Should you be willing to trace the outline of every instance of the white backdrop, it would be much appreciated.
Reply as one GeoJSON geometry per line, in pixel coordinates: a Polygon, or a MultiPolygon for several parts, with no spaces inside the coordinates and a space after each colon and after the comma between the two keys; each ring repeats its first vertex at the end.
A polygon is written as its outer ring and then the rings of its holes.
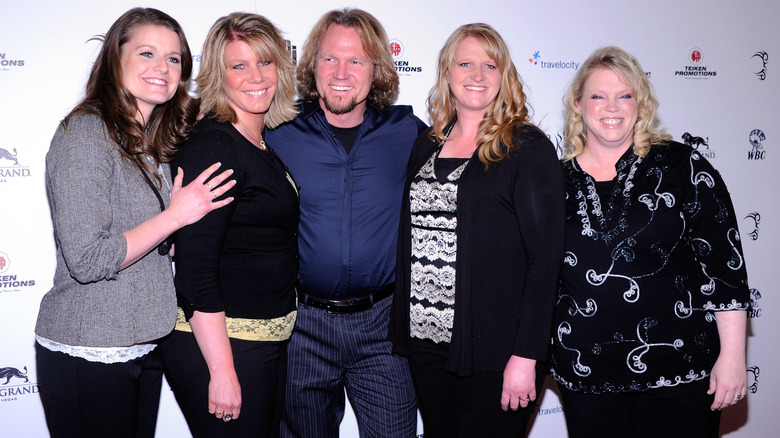
{"type": "MultiPolygon", "coordinates": [[[[104,33],[119,15],[133,6],[156,7],[174,16],[184,27],[198,68],[200,48],[210,26],[218,17],[237,10],[264,14],[279,26],[299,52],[313,23],[329,9],[351,6],[364,8],[382,20],[397,51],[396,62],[402,82],[398,103],[413,105],[417,115],[426,120],[424,101],[434,78],[435,58],[446,37],[461,24],[480,21],[493,25],[508,41],[534,111],[534,119],[556,144],[561,138],[561,96],[578,65],[596,48],[608,44],[621,46],[638,57],[655,88],[663,125],[680,142],[685,132],[704,141],[698,147],[722,173],[730,189],[740,223],[754,303],[749,326],[747,400],[724,413],[723,433],[730,438],[776,436],[780,421],[773,396],[780,391],[776,334],[780,331],[774,285],[780,284],[780,270],[772,248],[780,242],[780,201],[778,176],[780,95],[780,64],[772,58],[780,54],[780,3],[772,0],[658,0],[651,2],[616,0],[549,0],[545,2],[482,0],[468,3],[457,0],[333,1],[169,0],[100,2],[85,0],[31,2],[0,0],[0,428],[2,436],[48,437],[38,392],[32,334],[40,298],[51,286],[55,260],[51,225],[44,185],[44,158],[58,121],[78,102],[99,44],[89,38],[104,33]]],[[[566,436],[560,401],[548,382],[538,414],[534,416],[531,438],[566,436]]],[[[169,389],[164,386],[157,436],[186,437],[190,435],[169,389]]],[[[358,437],[353,415],[349,409],[342,425],[342,437],[358,437]]]]}

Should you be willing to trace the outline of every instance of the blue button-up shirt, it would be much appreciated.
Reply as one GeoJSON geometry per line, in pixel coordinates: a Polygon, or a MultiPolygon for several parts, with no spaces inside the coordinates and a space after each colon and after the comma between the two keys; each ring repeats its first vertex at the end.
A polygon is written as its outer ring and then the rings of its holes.
{"type": "Polygon", "coordinates": [[[300,267],[299,276],[302,289],[312,295],[328,299],[364,296],[394,281],[397,239],[403,189],[408,161],[415,138],[427,126],[414,115],[410,106],[391,106],[381,110],[368,105],[353,148],[347,153],[329,125],[317,101],[301,104],[300,113],[294,120],[264,134],[264,138],[288,167],[300,190],[300,216],[299,235],[300,267]]]}

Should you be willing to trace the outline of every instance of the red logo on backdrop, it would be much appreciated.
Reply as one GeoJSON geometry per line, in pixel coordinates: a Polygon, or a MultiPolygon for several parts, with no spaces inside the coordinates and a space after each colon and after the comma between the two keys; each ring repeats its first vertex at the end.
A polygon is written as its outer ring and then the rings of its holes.
{"type": "Polygon", "coordinates": [[[404,49],[403,44],[398,40],[394,39],[390,41],[390,48],[393,58],[399,58],[403,53],[404,49]]]}
{"type": "Polygon", "coordinates": [[[4,272],[7,269],[10,262],[7,255],[4,253],[0,252],[0,273],[4,272]]]}
{"type": "Polygon", "coordinates": [[[701,63],[702,58],[702,54],[700,49],[698,48],[693,48],[690,53],[690,60],[693,64],[697,64],[701,63]]]}

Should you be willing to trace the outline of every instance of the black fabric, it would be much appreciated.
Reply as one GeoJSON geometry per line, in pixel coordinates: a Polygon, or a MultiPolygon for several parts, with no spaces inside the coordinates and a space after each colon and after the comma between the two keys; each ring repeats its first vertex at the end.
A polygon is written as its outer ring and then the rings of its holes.
{"type": "Polygon", "coordinates": [[[166,371],[166,378],[171,386],[194,438],[278,437],[284,401],[284,390],[286,381],[287,349],[288,342],[268,342],[248,341],[230,338],[235,369],[241,389],[242,406],[239,418],[226,423],[208,412],[208,390],[210,378],[209,370],[192,333],[175,330],[160,345],[166,371]]]}
{"type": "Polygon", "coordinates": [[[331,125],[330,126],[334,134],[339,140],[344,148],[346,153],[349,154],[358,136],[360,129],[360,125],[348,128],[342,128],[331,125]]]}
{"type": "MultiPolygon", "coordinates": [[[[530,125],[523,125],[516,130],[513,141],[520,149],[486,169],[475,154],[459,179],[457,199],[458,213],[457,237],[458,241],[454,327],[447,369],[459,375],[468,375],[477,370],[503,371],[511,354],[541,361],[546,359],[559,270],[563,256],[564,192],[562,170],[553,146],[541,131],[530,125]]],[[[409,182],[439,146],[428,138],[429,129],[419,136],[414,146],[407,176],[398,249],[398,257],[391,336],[396,353],[409,355],[409,337],[411,232],[409,198],[409,182]]]]}
{"type": "Polygon", "coordinates": [[[130,361],[108,364],[90,361],[47,349],[36,343],[36,366],[38,373],[38,386],[45,411],[50,433],[53,438],[102,438],[106,437],[129,438],[154,438],[162,383],[163,367],[159,347],[146,355],[130,361]]]}
{"type": "Polygon", "coordinates": [[[297,192],[286,175],[284,165],[268,144],[268,150],[261,150],[248,141],[230,124],[207,117],[198,122],[192,135],[178,153],[173,164],[173,169],[183,168],[185,186],[205,169],[217,161],[222,163],[221,170],[232,169],[236,184],[221,197],[234,196],[234,201],[224,207],[214,210],[194,224],[183,227],[175,234],[176,286],[179,304],[188,319],[194,311],[213,312],[225,311],[228,317],[259,319],[271,319],[286,315],[295,309],[295,289],[298,263],[297,238],[299,212],[297,192]]]}
{"type": "Polygon", "coordinates": [[[714,399],[714,395],[707,395],[709,381],[701,381],[675,387],[656,389],[647,391],[610,394],[586,394],[569,390],[559,385],[566,419],[569,438],[602,438],[606,437],[647,438],[719,438],[720,410],[712,411],[710,407],[714,399]]]}
{"type": "Polygon", "coordinates": [[[571,390],[597,394],[643,390],[709,380],[709,373],[720,352],[719,335],[713,312],[748,309],[749,290],[736,217],[726,186],[717,171],[697,152],[688,146],[671,142],[653,146],[646,157],[640,159],[631,148],[616,162],[616,177],[604,187],[580,168],[576,158],[564,164],[567,196],[566,209],[566,260],[562,269],[558,305],[555,316],[552,354],[553,378],[571,390]]]}
{"type": "MultiPolygon", "coordinates": [[[[411,341],[411,354],[409,361],[423,423],[423,428],[426,438],[467,438],[474,437],[517,438],[526,436],[527,423],[537,404],[532,402],[525,408],[520,408],[516,411],[503,411],[500,404],[502,392],[503,378],[503,371],[476,371],[472,376],[460,377],[445,370],[448,356],[448,346],[417,339],[411,341]]],[[[545,377],[545,366],[540,364],[537,368],[536,377],[537,398],[545,377]]]]}

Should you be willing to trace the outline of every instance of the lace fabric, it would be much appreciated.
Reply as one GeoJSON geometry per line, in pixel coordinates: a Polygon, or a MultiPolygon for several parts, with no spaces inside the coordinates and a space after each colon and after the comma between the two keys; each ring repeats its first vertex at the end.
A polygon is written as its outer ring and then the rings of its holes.
{"type": "Polygon", "coordinates": [[[138,344],[125,347],[95,347],[73,346],[53,341],[36,335],[35,340],[43,347],[52,351],[64,353],[74,357],[81,358],[91,362],[97,362],[106,364],[121,363],[127,362],[143,356],[154,350],[158,344],[138,344]]]}

